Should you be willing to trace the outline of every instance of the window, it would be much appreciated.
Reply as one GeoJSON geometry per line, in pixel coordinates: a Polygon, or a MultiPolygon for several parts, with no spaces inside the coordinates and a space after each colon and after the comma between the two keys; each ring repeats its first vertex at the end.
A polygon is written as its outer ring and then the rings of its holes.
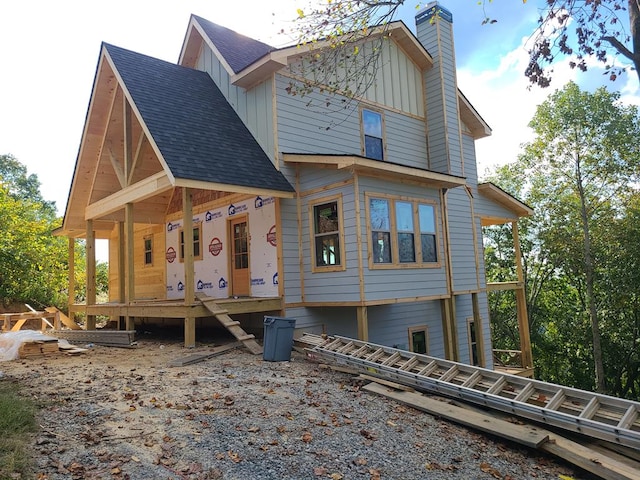
{"type": "Polygon", "coordinates": [[[375,197],[367,195],[367,202],[370,237],[371,266],[421,267],[425,265],[438,266],[438,254],[435,206],[418,200],[375,197]]]}
{"type": "MultiPolygon", "coordinates": [[[[202,228],[202,223],[197,223],[193,228],[193,242],[194,260],[202,260],[201,236],[202,228]]],[[[184,232],[181,228],[179,232],[180,246],[180,261],[183,262],[184,260],[184,232]]]]}
{"type": "Polygon", "coordinates": [[[411,263],[416,262],[414,234],[413,209],[411,203],[398,201],[395,202],[396,210],[396,216],[398,243],[399,259],[399,263],[411,263]]]}
{"type": "Polygon", "coordinates": [[[144,265],[149,266],[153,264],[153,236],[144,236],[144,265]]]}
{"type": "Polygon", "coordinates": [[[428,354],[428,335],[427,326],[420,326],[418,327],[413,327],[409,328],[409,348],[411,352],[422,354],[428,354]]]}
{"type": "Polygon", "coordinates": [[[363,143],[363,151],[365,157],[377,160],[384,160],[383,126],[382,114],[378,112],[366,109],[361,109],[362,121],[363,143]]]}
{"type": "Polygon", "coordinates": [[[428,205],[420,204],[418,207],[419,216],[420,234],[421,245],[422,263],[438,262],[436,238],[435,217],[435,210],[433,205],[428,205]]]}
{"type": "Polygon", "coordinates": [[[372,255],[374,263],[391,263],[392,259],[391,254],[391,224],[388,200],[384,199],[372,198],[369,205],[370,217],[370,222],[372,234],[372,255]]]}
{"type": "Polygon", "coordinates": [[[341,202],[339,198],[337,199],[324,199],[311,206],[311,218],[313,237],[312,243],[314,250],[314,269],[327,270],[343,269],[344,265],[341,252],[342,234],[341,209],[341,202]]]}

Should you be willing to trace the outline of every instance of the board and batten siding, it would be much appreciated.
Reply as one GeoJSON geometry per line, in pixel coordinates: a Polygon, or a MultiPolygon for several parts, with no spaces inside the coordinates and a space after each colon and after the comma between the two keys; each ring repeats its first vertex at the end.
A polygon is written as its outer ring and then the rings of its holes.
{"type": "MultiPolygon", "coordinates": [[[[316,92],[303,97],[290,95],[285,90],[290,80],[286,76],[276,75],[276,90],[278,145],[281,152],[332,155],[363,155],[361,136],[360,111],[356,103],[346,108],[336,107],[342,103],[339,95],[331,97],[331,105],[326,105],[327,97],[316,92]]],[[[427,169],[427,150],[424,120],[391,110],[386,110],[378,106],[368,106],[383,113],[385,137],[385,160],[402,165],[427,169]]]]}
{"type": "Polygon", "coordinates": [[[207,45],[203,42],[195,68],[208,73],[246,126],[265,152],[273,162],[275,157],[273,110],[272,76],[248,90],[232,85],[229,75],[216,56],[207,45]]]}
{"type": "MultiPolygon", "coordinates": [[[[308,79],[315,83],[338,85],[343,92],[350,91],[361,95],[355,82],[360,82],[367,87],[361,98],[369,103],[387,107],[417,117],[424,118],[424,97],[422,81],[422,71],[395,41],[391,37],[383,38],[377,37],[359,46],[359,53],[344,60],[345,66],[341,59],[331,73],[331,77],[325,77],[325,71],[315,71],[316,62],[309,62],[307,56],[290,63],[289,74],[295,77],[308,79]],[[379,53],[376,65],[369,62],[375,48],[379,53]],[[354,76],[352,72],[358,72],[365,77],[354,76]],[[349,73],[345,73],[348,68],[349,73]]],[[[313,52],[313,54],[323,55],[322,51],[313,52]]],[[[330,55],[335,54],[331,50],[330,55]]]]}

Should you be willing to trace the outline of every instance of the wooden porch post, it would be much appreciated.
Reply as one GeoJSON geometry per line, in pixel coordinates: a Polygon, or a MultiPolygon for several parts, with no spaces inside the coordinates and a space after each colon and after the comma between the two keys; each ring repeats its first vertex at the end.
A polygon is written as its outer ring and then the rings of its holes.
{"type": "Polygon", "coordinates": [[[369,340],[368,333],[369,333],[368,322],[368,311],[366,306],[357,306],[357,329],[358,339],[366,342],[369,340]]]}
{"type": "MultiPolygon", "coordinates": [[[[125,206],[125,246],[126,252],[124,256],[126,260],[125,263],[126,278],[125,285],[125,302],[128,306],[135,300],[135,294],[134,241],[133,203],[127,203],[125,206]]],[[[127,314],[125,317],[125,330],[135,330],[134,318],[127,314]]],[[[120,282],[125,281],[121,279],[120,282]]],[[[122,246],[119,248],[122,250],[122,246]]]]}
{"type": "Polygon", "coordinates": [[[517,221],[512,222],[512,223],[513,240],[514,244],[517,278],[519,285],[515,292],[516,294],[516,304],[520,343],[520,347],[522,359],[522,368],[528,368],[533,367],[533,361],[528,318],[524,280],[524,276],[522,264],[522,258],[517,221]]]}
{"type": "MultiPolygon", "coordinates": [[[[91,306],[96,304],[96,269],[95,246],[95,233],[93,229],[93,222],[90,218],[86,223],[86,305],[91,306]]],[[[96,316],[87,314],[85,326],[86,330],[96,330],[96,316]]]]}
{"type": "Polygon", "coordinates": [[[445,354],[446,359],[454,361],[458,361],[459,356],[458,351],[458,343],[457,336],[456,319],[455,296],[452,295],[451,298],[444,299],[441,301],[442,313],[442,320],[444,340],[445,354]]]}
{"type": "MultiPolygon", "coordinates": [[[[195,297],[194,274],[194,263],[193,210],[191,189],[183,187],[182,192],[183,215],[184,259],[184,269],[185,273],[184,280],[184,303],[187,308],[194,304],[195,297]]],[[[185,348],[191,348],[195,347],[195,317],[190,314],[185,317],[184,331],[185,343],[185,348]]]]}
{"type": "Polygon", "coordinates": [[[72,237],[68,237],[68,311],[69,317],[73,320],[75,320],[75,315],[73,311],[73,306],[75,303],[75,239],[72,237]]]}

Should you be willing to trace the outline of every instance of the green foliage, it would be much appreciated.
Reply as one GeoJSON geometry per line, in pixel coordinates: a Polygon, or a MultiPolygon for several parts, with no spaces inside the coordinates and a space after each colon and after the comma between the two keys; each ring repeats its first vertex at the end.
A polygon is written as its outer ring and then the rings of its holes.
{"type": "MultiPolygon", "coordinates": [[[[637,399],[640,388],[639,334],[640,270],[640,201],[635,190],[640,170],[640,151],[637,140],[640,135],[640,117],[636,108],[620,106],[617,94],[600,89],[593,93],[583,92],[571,82],[540,106],[531,124],[537,135],[515,164],[498,169],[491,180],[535,209],[534,217],[519,222],[532,342],[536,372],[541,379],[586,389],[599,388],[592,372],[597,360],[595,331],[599,332],[602,373],[610,393],[637,399]]],[[[510,234],[506,226],[488,231],[486,253],[488,281],[512,279],[513,256],[508,249],[510,234]]],[[[492,328],[501,338],[497,339],[496,348],[513,348],[514,336],[504,332],[515,328],[514,299],[508,296],[497,298],[490,298],[492,328]]]]}
{"type": "Polygon", "coordinates": [[[28,451],[29,443],[29,434],[36,431],[35,413],[36,409],[32,401],[19,395],[16,385],[11,383],[7,380],[0,380],[0,479],[7,479],[16,478],[15,474],[20,474],[25,479],[29,473],[31,465],[28,451]]]}

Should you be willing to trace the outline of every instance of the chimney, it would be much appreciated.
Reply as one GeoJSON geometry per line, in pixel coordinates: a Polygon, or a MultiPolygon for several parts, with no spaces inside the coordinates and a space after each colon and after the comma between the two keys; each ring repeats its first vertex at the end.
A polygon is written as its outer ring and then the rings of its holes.
{"type": "Polygon", "coordinates": [[[415,16],[417,37],[433,58],[434,66],[425,73],[425,89],[427,113],[427,134],[429,150],[429,168],[442,173],[464,176],[461,139],[453,32],[453,17],[449,11],[435,1],[428,4],[415,16]]]}

